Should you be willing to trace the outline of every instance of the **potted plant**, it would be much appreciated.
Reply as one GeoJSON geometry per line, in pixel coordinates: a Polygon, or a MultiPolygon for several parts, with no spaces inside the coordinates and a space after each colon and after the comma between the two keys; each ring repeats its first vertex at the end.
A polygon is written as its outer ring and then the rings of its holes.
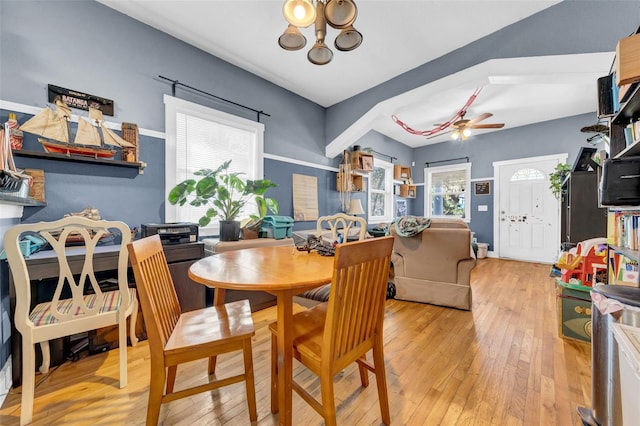
{"type": "Polygon", "coordinates": [[[551,189],[553,194],[558,200],[562,200],[563,192],[562,185],[565,179],[571,168],[569,164],[564,163],[560,163],[556,165],[555,171],[550,174],[549,177],[550,186],[548,187],[551,189]]]}
{"type": "MultiPolygon", "coordinates": [[[[184,206],[187,202],[194,207],[209,206],[206,212],[199,220],[199,226],[206,226],[215,218],[220,218],[220,241],[235,241],[239,239],[240,223],[237,219],[243,207],[254,198],[257,204],[259,214],[263,218],[268,208],[273,211],[278,211],[277,201],[263,196],[267,190],[278,185],[268,180],[246,180],[241,177],[242,173],[228,171],[231,160],[228,160],[214,170],[210,169],[202,169],[195,172],[194,176],[201,176],[198,180],[192,179],[187,179],[179,183],[169,192],[168,201],[173,205],[184,206]]],[[[251,216],[259,218],[258,214],[251,216]]]]}
{"type": "Polygon", "coordinates": [[[242,239],[253,239],[258,238],[259,232],[264,218],[268,212],[277,215],[279,211],[279,205],[275,199],[259,195],[255,197],[259,214],[250,215],[250,218],[246,219],[241,222],[242,239]]]}

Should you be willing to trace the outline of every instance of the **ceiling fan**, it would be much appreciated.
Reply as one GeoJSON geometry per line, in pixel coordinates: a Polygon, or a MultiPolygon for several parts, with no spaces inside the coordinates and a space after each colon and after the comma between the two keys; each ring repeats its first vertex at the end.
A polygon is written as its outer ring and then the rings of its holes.
{"type": "Polygon", "coordinates": [[[449,120],[441,124],[435,124],[435,128],[428,130],[414,130],[396,116],[392,115],[393,121],[409,133],[426,137],[429,139],[440,135],[446,128],[453,127],[453,129],[445,133],[453,132],[452,138],[465,140],[470,134],[472,129],[479,129],[500,128],[504,127],[505,123],[481,124],[477,124],[478,122],[487,119],[494,114],[486,113],[482,114],[472,119],[465,119],[464,117],[468,109],[475,100],[480,92],[482,88],[477,88],[462,108],[449,120]]]}
{"type": "MultiPolygon", "coordinates": [[[[482,129],[503,128],[505,124],[503,123],[479,124],[477,123],[491,117],[494,114],[488,113],[484,113],[472,119],[465,119],[466,110],[461,115],[460,119],[450,125],[454,128],[448,132],[453,132],[450,138],[457,140],[466,140],[471,134],[471,129],[482,129]]],[[[435,135],[428,138],[432,138],[439,135],[435,135]]],[[[436,126],[440,126],[437,123],[436,126]]]]}

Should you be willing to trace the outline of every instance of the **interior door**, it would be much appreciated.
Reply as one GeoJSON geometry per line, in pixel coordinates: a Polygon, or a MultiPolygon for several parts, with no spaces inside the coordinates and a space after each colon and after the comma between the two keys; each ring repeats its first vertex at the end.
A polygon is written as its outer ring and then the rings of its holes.
{"type": "Polygon", "coordinates": [[[549,188],[549,174],[553,172],[559,161],[555,159],[541,159],[500,165],[499,176],[498,210],[499,230],[499,257],[548,263],[554,263],[557,259],[559,248],[559,203],[549,188]]]}

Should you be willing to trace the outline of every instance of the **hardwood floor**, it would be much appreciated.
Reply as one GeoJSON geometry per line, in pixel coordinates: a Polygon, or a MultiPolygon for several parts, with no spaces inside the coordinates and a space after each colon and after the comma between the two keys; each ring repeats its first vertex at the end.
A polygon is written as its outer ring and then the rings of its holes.
{"type": "MultiPolygon", "coordinates": [[[[481,259],[472,274],[473,308],[471,312],[422,304],[392,300],[387,301],[385,324],[385,354],[392,423],[396,425],[581,425],[575,407],[590,404],[590,344],[559,338],[557,328],[555,286],[549,275],[550,265],[489,259],[481,259]]],[[[117,351],[86,357],[77,362],[66,362],[45,377],[38,375],[33,424],[96,425],[142,425],[145,421],[150,371],[148,346],[145,340],[129,351],[129,386],[124,389],[117,388],[118,366],[117,351]]],[[[160,421],[165,425],[223,425],[249,424],[244,383],[163,405],[160,421]]],[[[352,365],[336,378],[335,388],[339,425],[380,424],[380,414],[374,377],[368,388],[361,388],[357,368],[352,365]]],[[[270,414],[270,360],[268,323],[276,319],[275,307],[254,313],[256,332],[253,348],[259,425],[277,425],[277,417],[270,414]]],[[[20,392],[18,388],[11,391],[0,409],[0,425],[19,424],[20,392]]],[[[321,425],[323,420],[300,398],[294,394],[293,420],[295,425],[321,425]]],[[[206,360],[192,363],[177,373],[176,390],[184,383],[204,382],[206,375],[206,360]]],[[[239,353],[219,357],[218,374],[240,371],[243,359],[239,353]]],[[[295,378],[319,394],[319,381],[299,365],[294,370],[295,378]]]]}

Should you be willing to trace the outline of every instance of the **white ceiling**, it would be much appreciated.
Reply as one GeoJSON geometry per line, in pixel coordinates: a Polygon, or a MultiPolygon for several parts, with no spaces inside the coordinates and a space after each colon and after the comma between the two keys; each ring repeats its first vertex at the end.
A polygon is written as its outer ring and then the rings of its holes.
{"type": "MultiPolygon", "coordinates": [[[[313,28],[302,29],[308,44],[302,51],[288,52],[278,46],[277,39],[287,26],[282,14],[282,0],[97,0],[101,3],[197,47],[323,106],[327,107],[353,96],[559,2],[539,0],[448,0],[444,1],[358,0],[358,16],[354,26],[364,35],[363,45],[351,52],[334,51],[333,61],[325,66],[313,65],[306,60],[306,52],[313,44],[313,28]]],[[[613,56],[574,55],[561,61],[547,59],[492,61],[387,100],[373,107],[371,111],[331,144],[342,145],[339,140],[373,129],[410,146],[415,147],[446,140],[445,136],[429,139],[407,133],[389,118],[394,113],[414,129],[425,130],[452,117],[465,103],[476,87],[484,87],[465,118],[472,118],[479,113],[490,112],[495,115],[483,122],[505,122],[505,129],[531,123],[593,111],[595,104],[595,77],[607,74],[613,56]]],[[[327,43],[331,48],[337,31],[328,27],[327,43]]]]}

